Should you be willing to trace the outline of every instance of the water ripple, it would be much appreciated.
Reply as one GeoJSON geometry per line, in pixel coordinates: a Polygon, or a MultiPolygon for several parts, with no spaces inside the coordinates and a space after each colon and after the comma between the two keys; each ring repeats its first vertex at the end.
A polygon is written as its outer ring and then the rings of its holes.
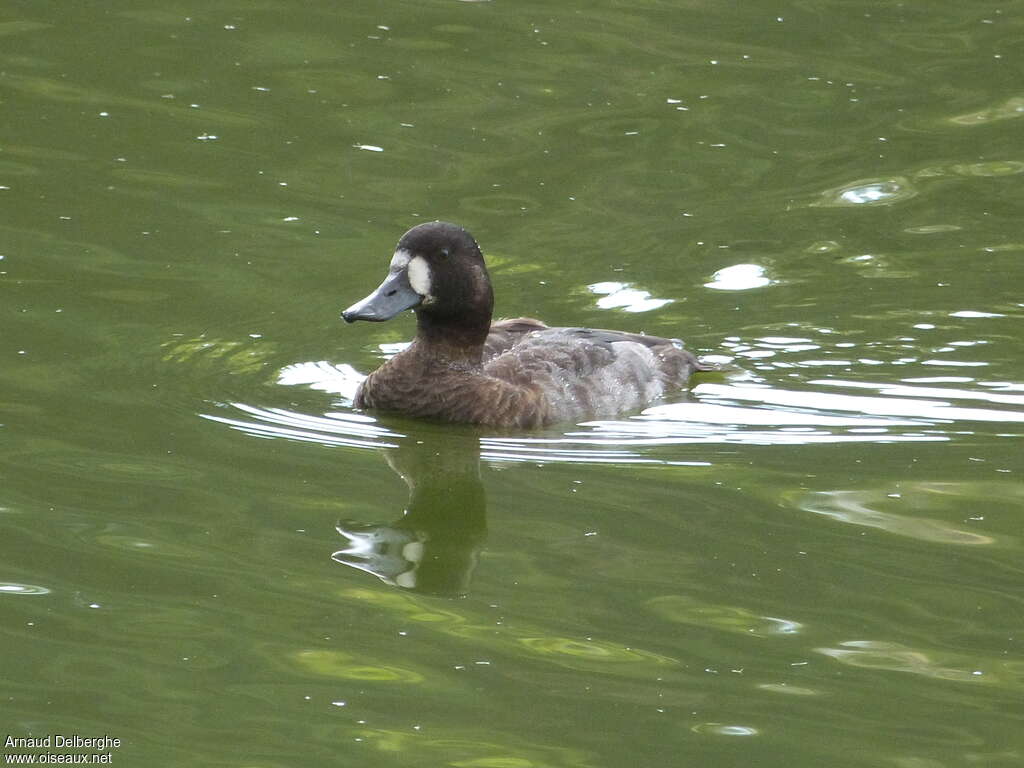
{"type": "Polygon", "coordinates": [[[838,643],[840,647],[815,649],[820,653],[846,665],[863,668],[911,673],[931,678],[956,682],[983,683],[995,681],[993,677],[984,675],[983,671],[968,666],[966,661],[960,661],[958,667],[942,663],[928,653],[893,642],[865,640],[852,640],[838,643]]]}
{"type": "Polygon", "coordinates": [[[887,494],[866,490],[836,490],[811,493],[799,501],[800,507],[810,512],[855,525],[880,529],[894,534],[934,543],[972,546],[995,543],[994,537],[957,528],[944,521],[925,518],[915,514],[900,514],[881,511],[875,508],[909,493],[887,494]]]}
{"type": "Polygon", "coordinates": [[[7,582],[0,582],[0,595],[39,595],[48,594],[52,591],[45,587],[36,585],[7,582]]]}
{"type": "Polygon", "coordinates": [[[318,416],[277,408],[262,408],[240,403],[230,403],[230,406],[249,416],[250,420],[237,419],[211,414],[200,414],[203,418],[224,424],[256,437],[271,438],[281,438],[303,442],[312,442],[328,445],[368,448],[392,448],[397,446],[394,440],[403,436],[377,425],[373,418],[356,413],[331,413],[318,416]]]}
{"type": "Polygon", "coordinates": [[[823,192],[818,202],[811,204],[817,207],[837,207],[871,205],[889,205],[905,201],[920,194],[910,180],[904,177],[891,177],[893,178],[858,180],[823,192]]]}
{"type": "MultiPolygon", "coordinates": [[[[789,389],[747,382],[697,384],[687,400],[657,404],[631,417],[587,421],[570,427],[520,435],[485,431],[481,438],[482,457],[494,462],[639,463],[708,466],[710,462],[685,455],[667,456],[658,449],[668,446],[745,444],[756,445],[801,445],[863,442],[874,443],[950,441],[963,431],[963,423],[1024,424],[1024,395],[1014,394],[1011,383],[992,383],[984,388],[925,386],[899,382],[857,382],[834,379],[814,379],[806,389],[789,389]],[[977,407],[979,400],[990,407],[977,407]]],[[[316,415],[278,407],[267,407],[235,401],[220,405],[236,414],[207,413],[203,417],[256,437],[277,438],[336,446],[377,449],[393,447],[405,436],[369,415],[348,410],[361,376],[352,366],[322,362],[291,365],[281,371],[278,383],[305,387],[338,395],[341,409],[316,415]]],[[[765,337],[762,344],[783,348],[816,348],[801,338],[765,337]]],[[[948,376],[918,382],[946,383],[948,376]]],[[[971,381],[965,377],[955,377],[957,383],[971,381]]]]}

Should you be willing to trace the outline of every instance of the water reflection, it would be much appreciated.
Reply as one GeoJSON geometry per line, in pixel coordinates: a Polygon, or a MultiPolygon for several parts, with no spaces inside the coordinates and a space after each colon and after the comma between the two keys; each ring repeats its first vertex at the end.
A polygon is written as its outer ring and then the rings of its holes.
{"type": "Polygon", "coordinates": [[[1015,96],[999,104],[976,111],[955,116],[948,118],[948,122],[958,126],[968,127],[987,124],[994,122],[1024,117],[1024,97],[1015,96]]]}
{"type": "Polygon", "coordinates": [[[904,201],[917,196],[918,191],[906,177],[898,176],[890,178],[858,180],[823,192],[819,200],[811,205],[818,207],[837,207],[871,205],[888,205],[904,201]]]}
{"type": "MultiPolygon", "coordinates": [[[[712,385],[703,402],[668,403],[650,408],[634,418],[583,424],[561,432],[518,435],[489,435],[452,428],[420,429],[413,435],[404,435],[368,416],[344,410],[319,415],[234,403],[204,417],[256,437],[277,438],[340,447],[381,451],[390,468],[408,485],[408,504],[383,521],[340,520],[335,528],[343,541],[331,555],[335,562],[372,574],[388,585],[428,594],[458,596],[467,594],[487,532],[486,495],[481,478],[481,457],[490,462],[653,464],[709,468],[711,461],[677,454],[665,456],[654,452],[664,445],[737,441],[772,444],[943,438],[931,435],[891,433],[901,423],[920,430],[917,420],[809,411],[806,393],[800,401],[802,408],[759,408],[712,401],[716,398],[736,398],[745,389],[712,385]],[[852,430],[877,430],[863,435],[852,430]]],[[[861,523],[902,531],[900,524],[881,522],[877,513],[866,520],[867,508],[862,499],[828,498],[841,505],[847,517],[858,512],[861,523]]],[[[787,621],[763,617],[745,626],[767,634],[796,631],[787,621]]],[[[350,371],[321,366],[329,381],[303,383],[325,389],[331,381],[351,384],[350,371]]],[[[762,388],[751,390],[765,403],[781,398],[781,391],[762,388]]],[[[819,495],[802,506],[827,514],[819,495]]],[[[748,621],[746,617],[730,614],[719,618],[748,621]]],[[[679,614],[679,605],[673,605],[674,616],[679,614]]]]}
{"type": "MultiPolygon", "coordinates": [[[[928,484],[911,484],[897,493],[887,493],[881,490],[837,490],[810,493],[798,501],[799,506],[804,510],[850,524],[879,529],[898,535],[935,543],[958,545],[992,544],[996,541],[993,537],[961,529],[943,521],[917,516],[916,511],[923,505],[920,496],[930,491],[928,484]],[[903,514],[881,511],[876,507],[906,500],[907,512],[903,514]]],[[[958,502],[962,503],[965,495],[962,489],[956,496],[958,502]]]]}
{"type": "Polygon", "coordinates": [[[758,729],[748,726],[732,724],[726,724],[714,722],[696,724],[690,728],[692,732],[700,734],[708,734],[726,736],[751,736],[758,735],[758,729]]]}
{"type": "MultiPolygon", "coordinates": [[[[408,487],[408,504],[376,521],[342,520],[335,527],[342,540],[331,555],[335,562],[372,574],[388,585],[421,593],[452,596],[467,595],[486,535],[486,496],[481,478],[481,462],[686,466],[693,472],[711,472],[722,453],[708,450],[708,446],[924,442],[953,442],[989,423],[999,423],[1002,437],[1024,421],[1024,399],[1016,382],[978,381],[964,376],[909,377],[882,382],[819,377],[784,389],[737,370],[633,415],[517,434],[444,425],[432,426],[379,418],[352,410],[352,397],[363,376],[350,365],[314,362],[289,365],[278,374],[278,383],[331,393],[335,401],[333,410],[317,413],[237,402],[223,403],[204,417],[255,437],[283,439],[349,449],[378,451],[408,487]]],[[[842,487],[803,492],[787,500],[795,507],[842,522],[929,542],[959,545],[993,544],[1007,540],[911,512],[883,490],[842,487]]],[[[745,342],[742,337],[729,337],[730,352],[781,367],[813,367],[835,362],[827,354],[853,344],[827,342],[827,335],[769,335],[745,342]],[[771,361],[767,356],[804,354],[822,357],[794,362],[771,361]]],[[[799,631],[799,623],[719,606],[715,614],[717,624],[741,626],[746,634],[791,634],[799,631]]],[[[692,608],[706,625],[708,608],[678,601],[659,605],[685,624],[692,608]]],[[[935,490],[929,486],[904,484],[901,493],[913,495],[915,509],[935,490]]],[[[399,345],[381,345],[381,353],[391,354],[399,345]]]]}
{"type": "Polygon", "coordinates": [[[715,629],[745,636],[764,637],[799,634],[803,629],[803,625],[797,621],[775,617],[757,615],[739,606],[708,603],[690,596],[677,594],[661,596],[648,600],[646,604],[649,609],[661,618],[669,622],[715,629]]]}
{"type": "Polygon", "coordinates": [[[867,640],[852,640],[838,643],[839,647],[824,647],[815,649],[820,653],[846,665],[871,669],[905,672],[948,681],[974,683],[990,683],[995,681],[992,675],[986,677],[984,671],[971,666],[971,662],[950,653],[945,654],[953,664],[947,664],[936,659],[935,655],[894,642],[867,640]]]}
{"type": "Polygon", "coordinates": [[[36,585],[6,582],[0,582],[0,595],[41,595],[48,594],[52,591],[45,587],[36,585]]]}
{"type": "MultiPolygon", "coordinates": [[[[821,208],[836,208],[885,206],[904,202],[918,196],[922,191],[919,184],[926,184],[934,180],[953,177],[996,178],[1024,173],[1024,162],[1010,158],[988,161],[931,165],[911,171],[904,175],[881,178],[856,180],[822,191],[816,201],[809,203],[810,207],[821,208]]],[[[960,230],[958,225],[945,225],[919,227],[906,230],[918,234],[960,230]]]]}
{"type": "Polygon", "coordinates": [[[425,593],[449,596],[466,595],[486,533],[486,497],[480,474],[480,451],[478,437],[462,434],[446,435],[436,434],[421,439],[405,438],[384,454],[388,464],[407,484],[409,491],[408,507],[393,522],[374,524],[340,520],[336,529],[345,541],[345,546],[331,555],[336,562],[370,573],[390,585],[425,593]]]}
{"type": "MultiPolygon", "coordinates": [[[[704,381],[674,402],[657,403],[638,414],[521,434],[481,433],[481,457],[490,462],[657,464],[707,466],[706,454],[663,453],[665,446],[744,444],[795,445],[860,442],[942,442],[964,434],[964,423],[1024,423],[1024,399],[1013,382],[983,382],[964,377],[907,378],[900,382],[861,382],[835,378],[816,378],[792,389],[771,386],[737,374],[720,382],[704,381]],[[975,388],[933,385],[975,383],[975,388]]],[[[278,383],[323,391],[339,396],[337,409],[319,415],[237,402],[222,404],[219,411],[203,416],[257,437],[286,439],[355,448],[396,449],[402,436],[378,422],[373,416],[351,411],[352,398],[362,376],[349,365],[311,362],[288,366],[279,374],[278,383]]],[[[852,365],[851,360],[828,357],[832,350],[821,348],[821,342],[804,337],[768,336],[746,345],[738,338],[725,342],[737,356],[756,360],[759,367],[810,367],[852,365]],[[780,353],[819,352],[823,358],[791,363],[767,360],[780,353]]]]}
{"type": "Polygon", "coordinates": [[[762,287],[769,285],[774,281],[767,277],[765,268],[756,264],[736,264],[716,271],[712,276],[712,280],[704,284],[708,289],[738,291],[762,287]]]}
{"type": "Polygon", "coordinates": [[[388,448],[397,446],[396,440],[402,436],[381,426],[371,417],[355,413],[332,412],[319,416],[278,408],[264,408],[236,402],[226,406],[235,409],[248,418],[235,418],[218,414],[202,414],[203,418],[221,423],[255,437],[272,438],[283,438],[298,441],[361,448],[388,448]]]}
{"type": "Polygon", "coordinates": [[[597,306],[603,309],[622,309],[627,312],[633,313],[650,311],[672,303],[673,299],[663,299],[653,298],[649,292],[633,287],[632,284],[613,281],[606,281],[589,285],[588,289],[591,293],[601,296],[597,301],[597,306]]]}

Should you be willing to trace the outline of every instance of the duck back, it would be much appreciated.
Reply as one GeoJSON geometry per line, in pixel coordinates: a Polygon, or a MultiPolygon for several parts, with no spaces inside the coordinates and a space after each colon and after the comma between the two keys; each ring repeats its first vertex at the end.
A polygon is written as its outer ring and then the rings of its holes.
{"type": "MultiPolygon", "coordinates": [[[[667,392],[684,385],[692,372],[705,369],[693,355],[669,339],[630,333],[586,328],[543,328],[524,334],[511,348],[483,363],[484,374],[520,387],[534,387],[547,405],[546,423],[610,416],[643,407],[667,392]]],[[[500,421],[507,421],[509,416],[496,414],[500,421]]]]}

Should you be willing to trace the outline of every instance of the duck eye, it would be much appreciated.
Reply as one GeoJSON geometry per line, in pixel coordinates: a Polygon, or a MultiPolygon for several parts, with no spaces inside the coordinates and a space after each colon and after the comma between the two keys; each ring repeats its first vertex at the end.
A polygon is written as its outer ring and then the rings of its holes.
{"type": "Polygon", "coordinates": [[[450,255],[450,250],[446,247],[441,249],[440,254],[442,258],[447,259],[450,255]]]}

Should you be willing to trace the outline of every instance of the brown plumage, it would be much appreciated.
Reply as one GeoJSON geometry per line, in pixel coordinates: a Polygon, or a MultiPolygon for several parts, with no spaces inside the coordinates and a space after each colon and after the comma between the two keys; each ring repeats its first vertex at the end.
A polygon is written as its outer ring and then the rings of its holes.
{"type": "Polygon", "coordinates": [[[359,319],[382,321],[412,307],[417,313],[417,335],[411,345],[368,376],[356,393],[355,407],[399,412],[416,417],[507,427],[531,428],[560,422],[608,416],[642,407],[666,392],[683,386],[693,371],[709,370],[675,340],[626,332],[580,328],[551,328],[531,317],[492,322],[493,292],[480,249],[467,231],[450,223],[432,222],[412,228],[400,239],[386,279],[374,293],[341,314],[348,323],[359,319]]]}

